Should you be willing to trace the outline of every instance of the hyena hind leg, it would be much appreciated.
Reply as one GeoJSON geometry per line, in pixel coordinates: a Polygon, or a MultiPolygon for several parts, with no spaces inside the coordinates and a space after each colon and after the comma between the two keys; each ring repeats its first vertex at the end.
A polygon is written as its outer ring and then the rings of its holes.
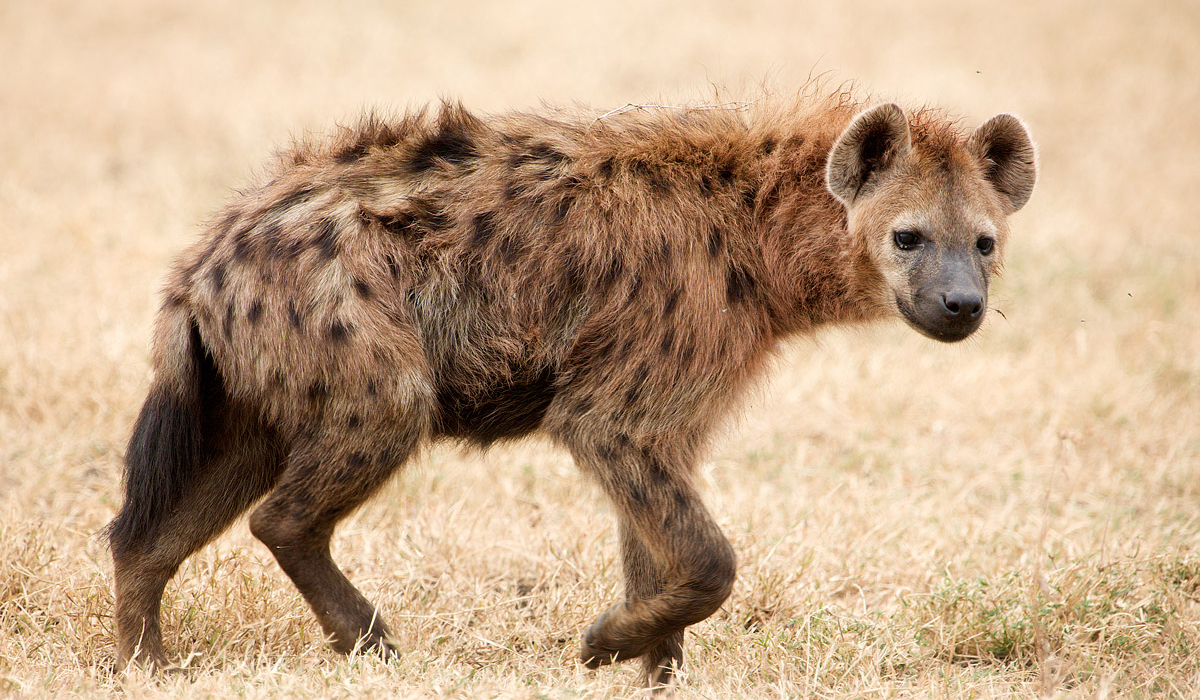
{"type": "Polygon", "coordinates": [[[361,419],[352,436],[345,435],[343,427],[329,425],[293,446],[285,471],[265,501],[253,511],[249,522],[254,535],[269,547],[276,560],[312,608],[334,650],[346,654],[358,648],[374,649],[390,656],[398,651],[390,640],[392,635],[376,609],[340,570],[330,554],[330,543],[336,524],[368,500],[414,452],[422,436],[422,419],[369,421],[361,419]]]}
{"type": "MultiPolygon", "coordinates": [[[[159,668],[168,667],[160,624],[161,599],[166,585],[187,558],[226,529],[233,521],[269,489],[281,466],[282,456],[273,435],[267,429],[230,408],[225,414],[225,424],[206,443],[207,452],[194,466],[194,473],[184,482],[178,499],[171,508],[154,510],[136,526],[116,527],[119,517],[110,532],[114,563],[115,593],[115,617],[118,650],[117,669],[122,669],[132,661],[159,668]]],[[[136,507],[127,498],[126,509],[136,507]]],[[[125,514],[127,523],[134,514],[125,514]]]]}

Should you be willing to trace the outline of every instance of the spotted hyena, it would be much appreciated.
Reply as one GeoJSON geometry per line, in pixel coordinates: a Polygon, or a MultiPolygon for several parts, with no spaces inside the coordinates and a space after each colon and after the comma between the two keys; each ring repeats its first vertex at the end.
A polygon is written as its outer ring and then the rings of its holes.
{"type": "Polygon", "coordinates": [[[1026,204],[1035,182],[1034,147],[1020,120],[1001,114],[966,134],[937,111],[906,112],[892,103],[867,107],[843,94],[745,110],[634,110],[600,119],[576,114],[514,114],[479,119],[455,103],[392,120],[370,118],[326,141],[299,144],[282,156],[260,184],[240,194],[172,268],[153,335],[154,380],[128,445],[124,506],[109,529],[114,558],[119,666],[135,658],[166,664],[159,623],[160,594],[182,561],[257,502],[248,522],[311,606],[336,651],[369,647],[395,653],[388,626],[330,558],[329,542],[337,523],[374,494],[423,443],[447,439],[483,446],[540,431],[565,449],[612,501],[618,521],[627,592],[583,633],[581,661],[591,667],[640,657],[652,685],[667,682],[681,662],[683,630],[713,614],[730,593],[736,574],[735,554],[702,502],[693,473],[712,432],[764,369],[778,340],[825,326],[897,317],[937,341],[960,341],[979,328],[1008,237],[1006,217],[1026,204]]]}

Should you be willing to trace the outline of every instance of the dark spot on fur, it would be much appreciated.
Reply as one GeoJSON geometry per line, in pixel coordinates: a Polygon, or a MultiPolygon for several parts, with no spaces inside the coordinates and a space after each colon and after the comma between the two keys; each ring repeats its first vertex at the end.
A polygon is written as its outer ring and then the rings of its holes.
{"type": "Polygon", "coordinates": [[[715,193],[712,177],[708,173],[702,173],[699,187],[701,194],[707,197],[712,197],[715,193]]]}
{"type": "Polygon", "coordinates": [[[660,485],[664,485],[670,482],[670,476],[669,471],[666,466],[660,458],[649,450],[643,448],[642,453],[642,457],[647,468],[647,474],[654,483],[660,485]]]}
{"type": "Polygon", "coordinates": [[[666,193],[669,189],[669,183],[657,169],[642,161],[638,161],[632,164],[633,173],[648,182],[657,193],[666,193]]]}
{"type": "Polygon", "coordinates": [[[164,309],[172,309],[182,307],[186,301],[186,297],[182,294],[178,292],[171,292],[166,295],[162,305],[164,309]]]}
{"type": "Polygon", "coordinates": [[[332,218],[324,218],[318,223],[315,235],[312,239],[311,245],[319,250],[320,257],[324,260],[330,260],[338,255],[339,248],[337,224],[332,218]]]}
{"type": "Polygon", "coordinates": [[[301,186],[284,195],[267,209],[266,215],[271,216],[275,216],[293,207],[304,203],[310,200],[317,189],[313,186],[301,186]]]}
{"type": "Polygon", "coordinates": [[[643,487],[635,482],[630,484],[629,491],[630,497],[634,505],[640,507],[646,506],[648,502],[646,491],[643,487]]]}
{"type": "Polygon", "coordinates": [[[614,253],[614,257],[609,260],[602,273],[599,279],[599,287],[601,291],[606,291],[620,278],[624,271],[624,262],[622,257],[618,253],[614,253]]]}
{"type": "Polygon", "coordinates": [[[361,136],[358,140],[334,155],[335,161],[341,164],[348,164],[356,161],[368,154],[371,143],[361,136]]]}
{"type": "Polygon", "coordinates": [[[574,203],[574,195],[564,195],[557,203],[553,209],[548,223],[552,225],[559,225],[565,220],[570,210],[574,203]]]}
{"type": "Polygon", "coordinates": [[[354,468],[361,468],[366,466],[369,462],[369,458],[363,453],[357,451],[350,453],[347,458],[347,463],[354,468]]]}
{"type": "Polygon", "coordinates": [[[418,241],[428,232],[434,232],[449,229],[453,222],[437,205],[435,201],[427,198],[417,198],[409,201],[407,209],[382,218],[381,222],[386,230],[394,234],[418,241]]]}
{"type": "Polygon", "coordinates": [[[487,245],[488,241],[492,238],[495,232],[495,214],[492,212],[483,212],[475,216],[473,220],[473,232],[471,242],[472,247],[479,248],[487,245]]]}
{"type": "Polygon", "coordinates": [[[508,161],[510,167],[514,169],[532,163],[537,163],[544,166],[545,170],[542,174],[542,178],[549,177],[553,170],[568,160],[567,156],[549,144],[543,143],[535,143],[526,151],[520,151],[510,154],[508,161]]]}
{"type": "Polygon", "coordinates": [[[216,262],[211,267],[208,275],[214,294],[219,294],[223,289],[225,281],[225,263],[221,262],[216,262]]]}
{"type": "Polygon", "coordinates": [[[269,382],[273,387],[280,388],[286,384],[286,378],[283,372],[280,369],[276,368],[271,370],[269,377],[269,382]]]}
{"type": "Polygon", "coordinates": [[[367,155],[372,147],[387,148],[397,145],[401,141],[402,132],[398,129],[374,116],[370,116],[361,124],[356,131],[354,140],[346,144],[338,151],[334,153],[334,159],[339,163],[346,164],[351,163],[367,155]]]}
{"type": "Polygon", "coordinates": [[[280,253],[285,259],[293,260],[299,256],[306,247],[303,241],[297,238],[293,238],[280,246],[280,253]]]}
{"type": "Polygon", "coordinates": [[[718,177],[722,185],[727,187],[733,185],[735,177],[731,166],[722,166],[718,171],[718,177]]]}
{"type": "Polygon", "coordinates": [[[372,291],[370,286],[366,281],[359,279],[354,279],[353,286],[357,295],[363,299],[370,299],[372,295],[372,291]]]}
{"type": "Polygon", "coordinates": [[[638,366],[631,384],[625,395],[625,400],[626,404],[632,404],[636,402],[641,392],[648,377],[649,369],[645,362],[638,366]]]}
{"type": "Polygon", "coordinates": [[[296,330],[300,330],[302,327],[302,317],[294,301],[289,300],[287,307],[287,310],[289,321],[296,330]]]}
{"type": "Polygon", "coordinates": [[[506,263],[511,264],[517,260],[525,251],[525,244],[515,235],[510,235],[505,237],[501,240],[500,249],[502,257],[506,263]]]}
{"type": "Polygon", "coordinates": [[[760,148],[760,152],[764,154],[769,154],[774,151],[777,146],[777,142],[775,138],[771,137],[767,137],[762,141],[760,148]]]}
{"type": "Polygon", "coordinates": [[[615,169],[615,163],[613,157],[608,157],[599,164],[597,168],[597,174],[600,178],[607,179],[612,177],[615,169]]]}
{"type": "Polygon", "coordinates": [[[630,287],[627,293],[626,302],[625,301],[626,306],[636,302],[639,294],[643,285],[643,279],[640,273],[634,273],[630,287]]]}
{"type": "Polygon", "coordinates": [[[672,261],[673,253],[669,238],[664,237],[660,243],[658,254],[658,258],[656,262],[660,267],[660,269],[670,269],[672,261]]]}
{"type": "Polygon", "coordinates": [[[742,197],[743,205],[750,209],[754,208],[758,195],[758,186],[754,184],[749,184],[742,192],[742,197]]]}
{"type": "Polygon", "coordinates": [[[695,347],[690,345],[686,345],[681,348],[678,357],[679,364],[681,369],[686,369],[690,367],[695,354],[695,347]]]}
{"type": "Polygon", "coordinates": [[[667,356],[671,355],[674,348],[674,340],[675,332],[673,328],[668,328],[660,344],[660,353],[667,356]]]}
{"type": "Polygon", "coordinates": [[[708,237],[708,251],[710,258],[715,259],[719,254],[724,244],[724,233],[715,223],[711,228],[708,237]]]}
{"type": "Polygon", "coordinates": [[[593,403],[589,398],[582,398],[576,402],[572,409],[573,416],[579,417],[582,416],[592,409],[593,403]]]}
{"type": "Polygon", "coordinates": [[[617,451],[611,446],[606,444],[602,444],[597,447],[597,455],[601,462],[609,464],[617,462],[618,456],[617,451]]]}
{"type": "Polygon", "coordinates": [[[234,325],[235,309],[234,302],[231,300],[227,305],[223,327],[224,335],[227,340],[231,340],[234,325]]]}
{"type": "Polygon", "coordinates": [[[366,392],[369,397],[376,397],[378,393],[378,387],[377,382],[373,379],[367,381],[366,392]]]}
{"type": "Polygon", "coordinates": [[[334,319],[331,323],[328,332],[328,339],[335,344],[342,343],[349,339],[352,329],[345,324],[339,319],[334,319]]]}
{"type": "Polygon", "coordinates": [[[361,427],[362,422],[361,417],[357,414],[351,414],[347,420],[347,428],[350,430],[355,430],[361,427]]]}
{"type": "Polygon", "coordinates": [[[585,278],[585,264],[580,250],[572,244],[567,250],[563,257],[563,277],[564,281],[563,292],[571,298],[583,291],[585,278]]]}
{"type": "Polygon", "coordinates": [[[282,257],[282,231],[277,223],[270,223],[259,233],[259,237],[268,256],[274,258],[282,257]]]}
{"type": "Polygon", "coordinates": [[[461,165],[479,156],[477,148],[461,121],[444,121],[437,130],[419,142],[409,162],[409,168],[412,173],[419,174],[435,167],[442,162],[454,165],[461,165]]]}
{"type": "Polygon", "coordinates": [[[252,324],[256,324],[260,319],[263,309],[263,305],[261,300],[255,299],[250,306],[247,312],[246,319],[252,324]]]}
{"type": "Polygon", "coordinates": [[[238,261],[242,261],[250,257],[254,251],[254,242],[249,229],[244,228],[234,233],[234,245],[233,258],[238,261]]]}
{"type": "Polygon", "coordinates": [[[730,266],[727,278],[727,299],[730,304],[736,304],[748,299],[755,294],[756,286],[756,281],[748,271],[739,266],[730,266]]]}
{"type": "Polygon", "coordinates": [[[389,253],[385,257],[386,263],[390,274],[393,279],[398,280],[402,277],[401,265],[394,255],[389,253]]]}
{"type": "Polygon", "coordinates": [[[416,221],[410,212],[398,212],[393,215],[386,216],[380,218],[380,223],[386,231],[394,235],[405,237],[419,233],[415,225],[416,221]]]}
{"type": "Polygon", "coordinates": [[[311,383],[307,390],[307,395],[310,401],[319,401],[324,399],[328,393],[328,387],[322,380],[318,380],[311,383]]]}
{"type": "Polygon", "coordinates": [[[627,433],[619,432],[616,437],[616,445],[623,451],[629,450],[632,445],[632,439],[627,433]]]}
{"type": "Polygon", "coordinates": [[[558,165],[568,160],[567,156],[549,144],[538,143],[533,145],[530,150],[530,154],[536,159],[551,165],[558,165]]]}
{"type": "Polygon", "coordinates": [[[669,318],[673,314],[677,307],[679,299],[681,295],[681,290],[677,288],[671,292],[667,299],[663,309],[663,319],[669,318]]]}
{"type": "Polygon", "coordinates": [[[773,208],[778,204],[780,197],[780,187],[779,183],[775,183],[767,192],[763,199],[762,208],[765,211],[773,208]]]}

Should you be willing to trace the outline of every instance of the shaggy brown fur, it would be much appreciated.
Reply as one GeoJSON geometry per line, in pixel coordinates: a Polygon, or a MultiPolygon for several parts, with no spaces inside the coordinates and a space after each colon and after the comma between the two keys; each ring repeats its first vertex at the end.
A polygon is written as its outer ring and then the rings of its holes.
{"type": "MultiPolygon", "coordinates": [[[[846,128],[862,106],[839,94],[744,112],[735,110],[648,110],[606,117],[514,114],[481,120],[454,103],[396,120],[369,118],[327,142],[300,144],[282,156],[265,183],[240,195],[174,267],[157,321],[153,357],[156,376],[129,445],[125,505],[109,529],[115,564],[119,664],[136,657],[164,665],[158,606],[164,586],[182,561],[263,496],[249,523],[311,605],[336,650],[362,645],[392,651],[387,626],[330,559],[329,540],[337,523],[372,495],[424,442],[449,437],[482,446],[539,430],[564,446],[613,501],[618,516],[627,582],[626,596],[585,633],[581,660],[591,666],[642,656],[651,684],[667,682],[680,662],[683,629],[711,615],[728,596],[735,577],[735,554],[702,504],[692,473],[713,429],[760,373],[778,339],[823,325],[857,323],[895,314],[920,294],[888,285],[905,274],[872,227],[887,226],[912,192],[988,221],[999,248],[1005,215],[1016,208],[988,169],[1010,176],[1010,158],[987,155],[937,113],[919,112],[904,120],[846,128]],[[840,135],[843,158],[834,177],[854,188],[852,197],[826,188],[840,135]]],[[[999,256],[978,266],[990,274],[999,256]]]]}

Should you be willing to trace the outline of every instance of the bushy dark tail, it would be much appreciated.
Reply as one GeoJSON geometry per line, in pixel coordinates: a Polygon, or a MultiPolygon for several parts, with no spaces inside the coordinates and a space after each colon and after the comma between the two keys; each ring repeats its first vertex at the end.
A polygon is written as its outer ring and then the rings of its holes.
{"type": "Polygon", "coordinates": [[[181,309],[161,316],[156,330],[155,379],[138,417],[126,450],[124,478],[125,503],[106,531],[113,553],[125,553],[152,538],[158,526],[173,510],[196,472],[202,468],[207,434],[223,396],[220,376],[202,342],[198,329],[190,316],[181,309]]]}

